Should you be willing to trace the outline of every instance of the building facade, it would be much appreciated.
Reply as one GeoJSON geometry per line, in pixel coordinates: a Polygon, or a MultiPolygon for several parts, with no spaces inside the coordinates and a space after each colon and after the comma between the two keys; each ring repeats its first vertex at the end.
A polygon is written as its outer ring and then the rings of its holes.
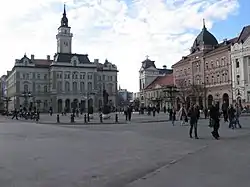
{"type": "Polygon", "coordinates": [[[103,91],[106,90],[109,95],[109,104],[115,106],[117,103],[117,75],[118,71],[116,66],[107,60],[101,64],[97,58],[92,63],[89,59],[87,54],[80,54],[72,53],[72,38],[71,27],[69,27],[65,7],[60,27],[56,36],[57,42],[57,52],[52,59],[48,55],[46,59],[36,59],[32,54],[30,58],[26,55],[20,59],[15,61],[14,67],[7,74],[6,82],[7,86],[7,93],[8,97],[11,97],[10,108],[11,109],[23,107],[31,108],[35,107],[40,109],[40,111],[48,111],[50,107],[55,112],[61,112],[64,110],[71,111],[72,108],[79,108],[86,112],[88,107],[92,106],[96,112],[103,104],[103,91]]]}
{"type": "Polygon", "coordinates": [[[232,87],[233,98],[234,102],[239,102],[237,103],[247,106],[245,105],[250,105],[250,26],[247,26],[242,29],[241,33],[235,42],[231,47],[232,70],[232,83],[233,89],[232,87]]]}
{"type": "Polygon", "coordinates": [[[142,107],[146,107],[148,104],[148,103],[145,98],[147,94],[146,94],[145,90],[153,81],[159,77],[164,76],[167,74],[170,74],[174,71],[171,69],[167,69],[167,68],[164,64],[163,68],[157,68],[154,61],[151,60],[147,57],[142,63],[142,65],[139,71],[139,81],[140,97],[139,95],[140,105],[141,103],[142,107]]]}
{"type": "Polygon", "coordinates": [[[118,93],[118,106],[122,108],[123,107],[128,106],[132,101],[133,103],[133,92],[129,92],[127,89],[123,89],[119,88],[118,93]]]}
{"type": "Polygon", "coordinates": [[[202,108],[211,106],[213,100],[219,101],[221,103],[225,101],[229,104],[232,100],[231,85],[232,87],[231,72],[231,65],[230,50],[230,46],[235,39],[230,40],[226,40],[222,43],[218,43],[217,39],[209,32],[204,24],[202,30],[197,37],[194,42],[189,55],[185,56],[178,62],[172,66],[174,75],[174,82],[177,87],[181,90],[182,94],[182,98],[177,98],[177,102],[183,102],[187,103],[188,107],[192,104],[191,103],[199,104],[202,108]]]}
{"type": "Polygon", "coordinates": [[[174,87],[174,83],[173,74],[165,74],[167,75],[157,77],[154,81],[145,88],[144,92],[145,96],[144,98],[145,106],[158,106],[161,108],[166,107],[171,108],[174,102],[175,98],[175,94],[173,89],[174,87]]]}

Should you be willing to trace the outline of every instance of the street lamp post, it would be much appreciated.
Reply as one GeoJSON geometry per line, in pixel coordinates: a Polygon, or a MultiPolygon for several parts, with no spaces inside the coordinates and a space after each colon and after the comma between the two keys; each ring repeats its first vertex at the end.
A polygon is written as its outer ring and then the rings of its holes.
{"type": "Polygon", "coordinates": [[[21,95],[22,98],[23,96],[24,100],[24,106],[27,107],[28,107],[28,100],[31,96],[32,98],[32,96],[31,92],[24,91],[21,95]]]}

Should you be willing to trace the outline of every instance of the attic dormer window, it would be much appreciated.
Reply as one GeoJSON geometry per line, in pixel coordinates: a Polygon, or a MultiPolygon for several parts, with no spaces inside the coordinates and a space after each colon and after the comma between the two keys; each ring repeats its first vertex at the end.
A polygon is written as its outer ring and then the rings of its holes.
{"type": "Polygon", "coordinates": [[[75,66],[77,65],[77,61],[75,59],[73,62],[74,67],[75,66]]]}

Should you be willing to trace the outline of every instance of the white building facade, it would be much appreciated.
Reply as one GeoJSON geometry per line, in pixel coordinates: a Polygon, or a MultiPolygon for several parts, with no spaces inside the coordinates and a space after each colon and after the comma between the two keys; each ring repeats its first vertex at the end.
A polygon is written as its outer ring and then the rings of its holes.
{"type": "Polygon", "coordinates": [[[167,68],[164,64],[163,68],[157,68],[154,61],[150,60],[147,56],[147,59],[142,62],[142,65],[139,71],[139,84],[140,94],[139,99],[142,106],[143,107],[145,107],[149,105],[149,102],[146,102],[150,99],[148,98],[146,93],[145,90],[157,77],[164,76],[167,74],[170,74],[174,71],[171,69],[167,69],[167,68]]]}
{"type": "Polygon", "coordinates": [[[240,35],[237,40],[231,47],[232,72],[232,86],[233,98],[234,102],[236,102],[243,105],[243,106],[248,105],[250,104],[250,26],[245,26],[242,30],[240,35]]]}
{"type": "Polygon", "coordinates": [[[14,67],[7,74],[6,82],[7,86],[7,94],[12,100],[9,104],[9,109],[19,108],[24,106],[30,108],[36,107],[45,112],[51,108],[55,112],[61,112],[65,110],[69,111],[73,108],[79,108],[86,112],[88,107],[92,106],[96,111],[103,106],[103,92],[105,89],[109,96],[109,105],[116,106],[117,102],[117,75],[118,71],[116,66],[107,60],[102,65],[97,58],[92,63],[89,59],[87,54],[80,54],[72,53],[72,39],[73,35],[70,31],[71,29],[68,25],[68,21],[64,6],[64,12],[61,21],[61,25],[56,36],[57,42],[57,52],[52,59],[48,55],[46,59],[35,59],[34,54],[29,58],[25,54],[23,58],[16,60],[14,67]]]}

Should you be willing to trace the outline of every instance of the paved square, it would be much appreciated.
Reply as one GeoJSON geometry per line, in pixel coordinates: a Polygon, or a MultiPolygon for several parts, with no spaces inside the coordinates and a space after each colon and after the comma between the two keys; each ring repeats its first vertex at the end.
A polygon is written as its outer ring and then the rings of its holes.
{"type": "Polygon", "coordinates": [[[1,187],[8,187],[12,186],[23,187],[31,186],[36,187],[73,187],[77,186],[92,187],[140,187],[165,186],[187,187],[191,186],[212,187],[244,187],[249,186],[250,161],[249,157],[250,149],[249,138],[250,132],[249,117],[241,117],[243,129],[231,130],[222,122],[220,132],[222,138],[218,141],[212,139],[207,120],[201,120],[199,127],[200,140],[188,139],[188,126],[180,126],[178,122],[174,127],[168,122],[139,123],[138,119],[127,124],[95,125],[72,125],[40,124],[11,120],[0,117],[0,181],[1,187]]]}

